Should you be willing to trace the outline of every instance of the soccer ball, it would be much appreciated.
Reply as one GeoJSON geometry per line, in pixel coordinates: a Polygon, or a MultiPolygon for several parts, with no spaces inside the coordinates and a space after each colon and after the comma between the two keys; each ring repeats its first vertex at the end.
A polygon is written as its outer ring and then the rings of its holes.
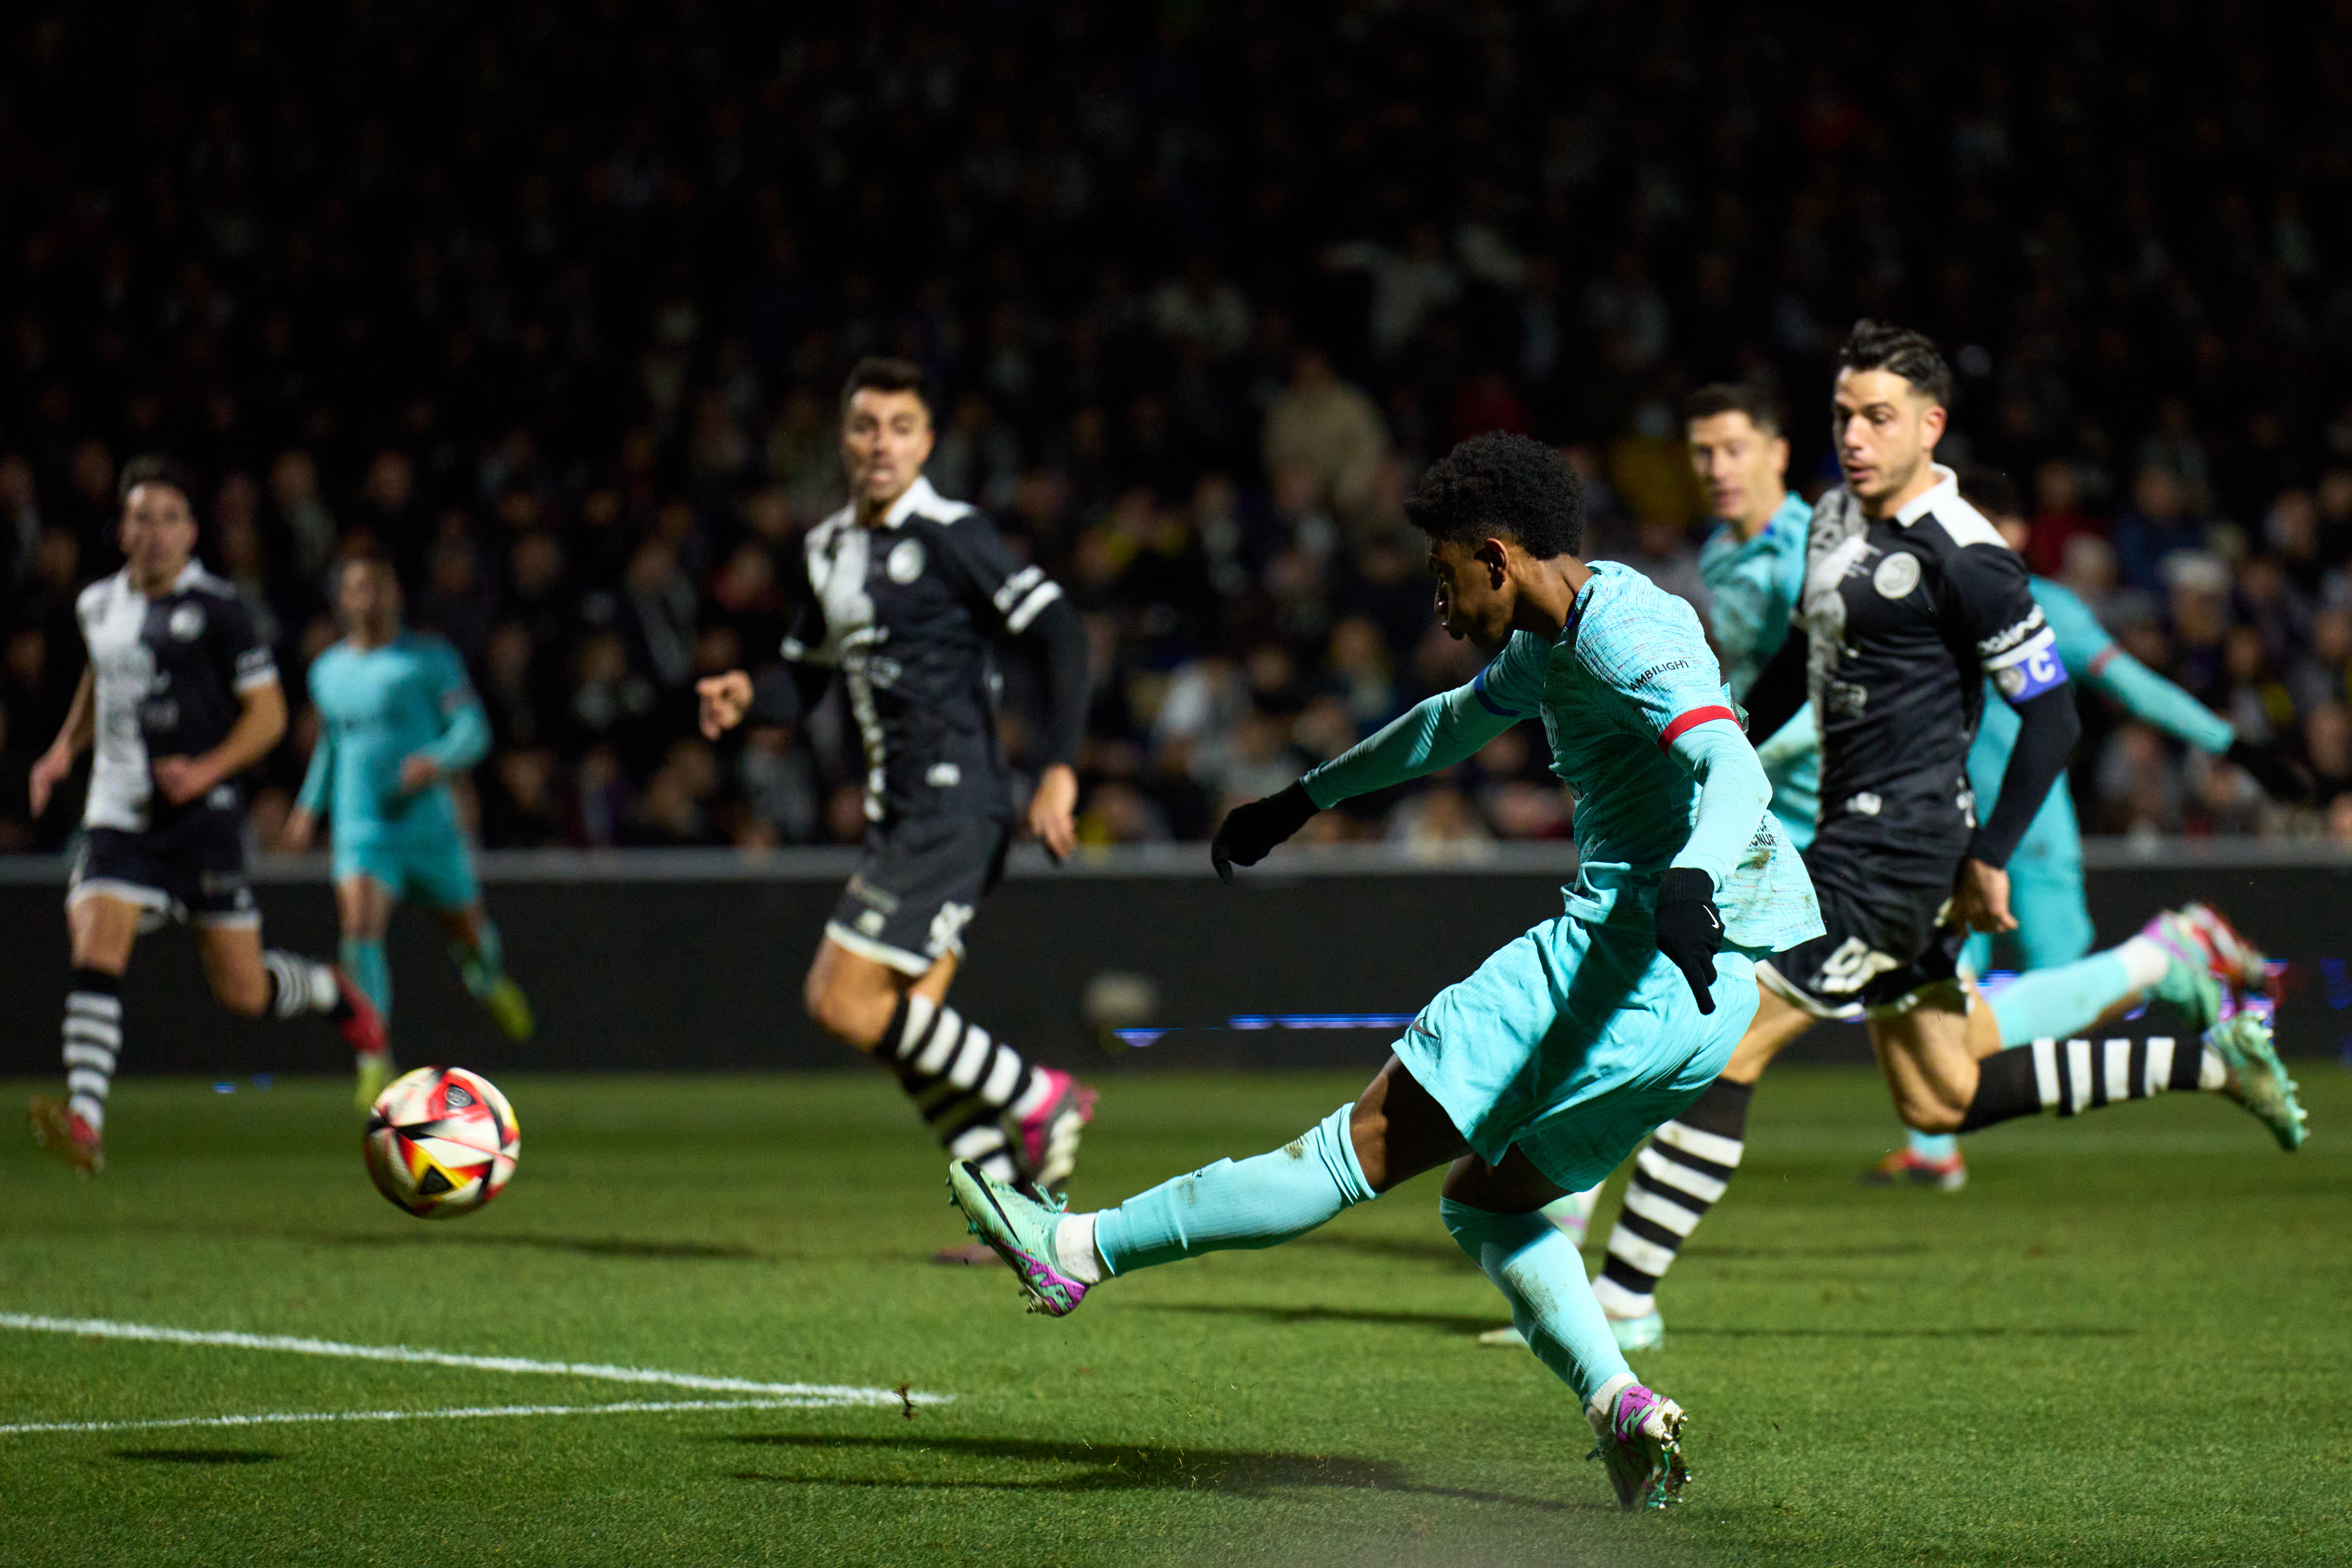
{"type": "Polygon", "coordinates": [[[487,1079],[462,1068],[425,1068],[411,1071],[390,1084],[372,1106],[362,1144],[368,1171],[378,1190],[395,1205],[421,1218],[457,1217],[472,1212],[493,1199],[510,1179],[519,1159],[520,1128],[506,1098],[487,1079]]]}

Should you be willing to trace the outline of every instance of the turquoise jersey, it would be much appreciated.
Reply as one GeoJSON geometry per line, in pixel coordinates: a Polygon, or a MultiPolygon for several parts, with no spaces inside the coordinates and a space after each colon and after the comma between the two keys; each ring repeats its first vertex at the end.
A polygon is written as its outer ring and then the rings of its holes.
{"type": "MultiPolygon", "coordinates": [[[[1710,629],[1730,688],[1745,694],[1786,639],[1802,584],[1811,507],[1791,491],[1755,537],[1742,541],[1727,523],[1717,527],[1700,548],[1697,571],[1708,593],[1710,629]]],[[[1801,851],[1812,839],[1818,819],[1819,737],[1810,702],[1759,752],[1773,794],[1771,809],[1792,843],[1801,851]]]]}
{"type": "Polygon", "coordinates": [[[308,678],[310,691],[321,730],[298,804],[305,810],[330,815],[339,853],[347,846],[380,839],[457,838],[460,828],[454,802],[446,783],[411,793],[399,784],[403,762],[420,752],[436,760],[446,774],[470,766],[488,752],[488,726],[457,650],[440,637],[404,631],[380,648],[362,650],[348,641],[334,644],[313,663],[308,678]]]}
{"type": "Polygon", "coordinates": [[[1767,792],[1692,607],[1626,566],[1598,562],[1557,641],[1517,631],[1472,684],[1430,699],[1353,750],[1309,772],[1301,782],[1318,807],[1374,791],[1465,759],[1523,717],[1541,715],[1558,775],[1576,795],[1575,830],[1580,861],[1577,882],[1566,889],[1568,914],[1589,923],[1647,928],[1658,878],[1671,866],[1699,865],[1713,877],[1727,944],[1754,952],[1781,952],[1822,931],[1810,877],[1765,805],[1767,792]],[[1695,767],[1717,744],[1733,750],[1724,765],[1755,782],[1745,817],[1728,810],[1712,823],[1695,767]]]}
{"type": "MultiPolygon", "coordinates": [[[[2209,752],[2221,753],[2236,739],[2231,725],[2185,691],[2125,652],[2103,628],[2093,611],[2074,592],[2053,581],[2035,576],[2029,587],[2053,633],[2063,667],[2143,721],[2209,752]]],[[[1968,770],[1979,821],[1992,811],[2020,725],[2016,712],[1988,682],[1983,719],[1969,756],[1968,770]]],[[[2079,861],[2079,832],[2069,789],[2063,779],[2053,789],[2021,844],[2021,854],[2079,861]]]]}

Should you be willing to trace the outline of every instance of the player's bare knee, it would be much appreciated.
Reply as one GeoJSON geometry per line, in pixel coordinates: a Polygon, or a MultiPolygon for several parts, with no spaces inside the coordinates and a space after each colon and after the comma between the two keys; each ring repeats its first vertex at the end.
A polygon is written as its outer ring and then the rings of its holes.
{"type": "Polygon", "coordinates": [[[886,992],[877,995],[841,984],[837,978],[821,978],[813,973],[804,990],[804,1004],[811,1020],[831,1036],[863,1051],[871,1052],[879,1046],[896,1005],[896,995],[886,992]]]}
{"type": "Polygon", "coordinates": [[[268,1008],[269,998],[267,975],[257,975],[249,980],[243,977],[215,979],[213,984],[216,1000],[230,1013],[246,1017],[258,1017],[268,1008]]]}

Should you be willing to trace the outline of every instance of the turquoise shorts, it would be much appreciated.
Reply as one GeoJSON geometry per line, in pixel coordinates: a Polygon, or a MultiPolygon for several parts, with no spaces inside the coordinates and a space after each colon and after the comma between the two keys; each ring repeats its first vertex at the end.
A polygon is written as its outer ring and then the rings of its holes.
{"type": "Polygon", "coordinates": [[[1701,1015],[1685,980],[1643,931],[1591,925],[1564,914],[1544,922],[1494,953],[1472,976],[1444,990],[1425,1007],[1393,1049],[1407,1071],[1443,1105],[1475,1152],[1492,1165],[1517,1147],[1549,1181],[1570,1192],[1601,1182],[1652,1131],[1687,1106],[1723,1069],[1759,1005],[1752,956],[1734,949],[1717,954],[1713,1014],[1701,1015]]]}
{"type": "Polygon", "coordinates": [[[415,837],[368,837],[347,843],[338,838],[332,847],[332,877],[339,883],[355,876],[364,876],[385,886],[395,898],[438,909],[465,908],[478,901],[479,889],[467,842],[453,834],[415,837]]]}

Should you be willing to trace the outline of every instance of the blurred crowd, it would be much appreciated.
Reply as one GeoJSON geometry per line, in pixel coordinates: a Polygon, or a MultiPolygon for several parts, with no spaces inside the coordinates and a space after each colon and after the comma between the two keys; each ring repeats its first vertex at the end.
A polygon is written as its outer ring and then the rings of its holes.
{"type": "MultiPolygon", "coordinates": [[[[1061,578],[1088,621],[1096,667],[1081,830],[1097,843],[1204,837],[1224,801],[1272,790],[1475,665],[1439,633],[1401,500],[1421,465],[1468,433],[1522,429],[1562,446],[1589,481],[1595,554],[1627,561],[1694,597],[1704,516],[1681,445],[1680,396],[1712,379],[1764,383],[1791,408],[1799,489],[1832,482],[1822,418],[1834,345],[1857,314],[1916,324],[1943,342],[1961,380],[1946,457],[2005,470],[2030,501],[2032,565],[2084,592],[2128,647],[2259,738],[2284,737],[2306,757],[2326,804],[2286,816],[2230,768],[2095,710],[2073,782],[2093,832],[2352,832],[2352,13],[2342,7],[1990,4],[1838,22],[1791,7],[1707,19],[1677,0],[1115,6],[1004,0],[873,5],[824,15],[710,1],[124,5],[13,11],[0,64],[0,850],[54,849],[79,799],[26,821],[23,782],[80,673],[74,591],[110,570],[114,476],[131,454],[168,448],[204,474],[202,550],[277,643],[298,719],[257,784],[257,826],[270,840],[314,735],[302,672],[336,633],[323,584],[338,555],[364,543],[400,565],[413,620],[448,635],[468,659],[497,736],[468,797],[489,847],[816,843],[856,837],[856,772],[839,713],[710,747],[692,731],[694,678],[770,660],[798,588],[798,536],[839,501],[834,399],[848,363],[877,351],[920,360],[946,387],[931,476],[1061,578]]],[[[1314,832],[1450,847],[1568,833],[1539,734],[1524,726],[1431,786],[1318,819],[1314,832]]],[[[1007,743],[1024,756],[1037,680],[1007,667],[1007,743]]]]}

